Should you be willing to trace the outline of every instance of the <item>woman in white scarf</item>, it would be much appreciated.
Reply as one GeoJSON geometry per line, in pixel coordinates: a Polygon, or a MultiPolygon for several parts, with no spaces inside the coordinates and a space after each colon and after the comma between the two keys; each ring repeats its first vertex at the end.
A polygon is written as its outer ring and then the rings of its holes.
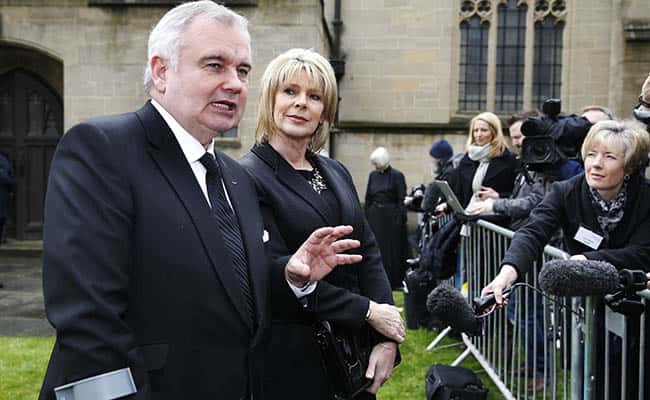
{"type": "MultiPolygon", "coordinates": [[[[466,208],[478,200],[484,200],[488,193],[498,193],[499,197],[507,197],[512,190],[517,167],[517,162],[514,154],[507,149],[500,119],[494,114],[490,112],[483,112],[471,120],[467,144],[467,152],[456,169],[449,176],[449,183],[462,205],[466,208]]],[[[446,204],[439,205],[439,211],[446,211],[446,204]]]]}

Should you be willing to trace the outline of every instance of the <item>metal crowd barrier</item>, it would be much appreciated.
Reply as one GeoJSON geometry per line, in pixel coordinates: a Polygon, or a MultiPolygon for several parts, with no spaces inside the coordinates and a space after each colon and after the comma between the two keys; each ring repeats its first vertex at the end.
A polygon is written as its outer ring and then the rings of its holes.
{"type": "MultiPolygon", "coordinates": [[[[470,353],[479,362],[505,399],[586,399],[645,399],[646,370],[645,365],[645,313],[638,317],[626,317],[603,306],[598,298],[570,298],[542,295],[529,288],[520,287],[511,298],[507,307],[497,310],[485,320],[485,335],[474,337],[461,334],[466,349],[451,365],[459,365],[470,353]],[[617,385],[621,390],[621,396],[609,396],[609,382],[615,374],[620,374],[617,385]],[[620,337],[621,347],[610,348],[611,335],[620,337]],[[612,358],[620,354],[622,368],[610,367],[612,358]],[[630,345],[630,337],[636,338],[630,345]]],[[[468,299],[479,297],[481,289],[495,277],[513,235],[512,231],[486,221],[480,220],[466,224],[459,252],[460,275],[455,278],[468,284],[468,299]]],[[[551,259],[567,259],[570,255],[557,248],[546,245],[543,257],[535,263],[524,279],[529,286],[537,287],[537,275],[543,263],[551,259]]],[[[449,330],[445,330],[426,349],[432,348],[449,330]]],[[[650,291],[638,292],[645,299],[650,299],[650,291]]]]}

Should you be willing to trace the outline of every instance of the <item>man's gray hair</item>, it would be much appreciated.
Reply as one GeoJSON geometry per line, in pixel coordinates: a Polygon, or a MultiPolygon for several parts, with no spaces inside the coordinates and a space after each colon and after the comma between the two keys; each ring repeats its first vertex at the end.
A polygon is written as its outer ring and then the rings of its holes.
{"type": "Polygon", "coordinates": [[[178,64],[181,49],[183,45],[182,35],[195,17],[202,16],[218,21],[228,26],[238,27],[246,36],[250,45],[250,35],[248,31],[248,22],[246,18],[225,7],[210,0],[202,0],[182,4],[170,10],[159,20],[150,33],[148,43],[148,59],[144,74],[144,88],[146,93],[150,92],[153,84],[151,66],[151,59],[156,55],[167,60],[171,68],[176,69],[178,64]]]}

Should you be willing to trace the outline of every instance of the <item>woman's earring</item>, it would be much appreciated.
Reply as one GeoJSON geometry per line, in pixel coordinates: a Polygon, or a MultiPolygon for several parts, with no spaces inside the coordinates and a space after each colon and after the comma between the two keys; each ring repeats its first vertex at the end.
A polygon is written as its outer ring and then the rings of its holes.
{"type": "Polygon", "coordinates": [[[630,175],[628,174],[627,173],[624,177],[624,181],[626,181],[626,182],[630,180],[630,175]]]}

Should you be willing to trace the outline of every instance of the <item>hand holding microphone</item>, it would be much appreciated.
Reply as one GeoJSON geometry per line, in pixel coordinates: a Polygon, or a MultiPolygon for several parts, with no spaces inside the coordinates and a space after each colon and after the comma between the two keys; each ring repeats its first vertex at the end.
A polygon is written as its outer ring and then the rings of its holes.
{"type": "Polygon", "coordinates": [[[499,306],[503,305],[504,298],[503,297],[504,290],[512,285],[517,280],[518,274],[516,269],[512,266],[508,264],[504,264],[499,273],[487,286],[482,289],[481,293],[481,297],[486,297],[493,294],[497,305],[499,306]]]}

